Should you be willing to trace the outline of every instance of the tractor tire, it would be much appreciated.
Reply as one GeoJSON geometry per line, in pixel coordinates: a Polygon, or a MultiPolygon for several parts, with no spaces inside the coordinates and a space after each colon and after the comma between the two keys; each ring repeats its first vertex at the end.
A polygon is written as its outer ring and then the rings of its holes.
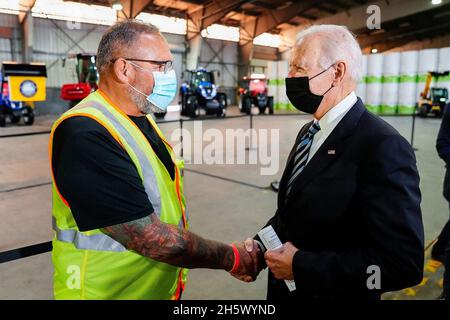
{"type": "Polygon", "coordinates": [[[268,99],[267,106],[269,110],[269,114],[274,114],[274,108],[273,97],[268,97],[268,99]]]}
{"type": "Polygon", "coordinates": [[[200,108],[196,97],[194,96],[188,96],[186,99],[186,105],[185,109],[186,115],[192,118],[197,118],[200,114],[200,108]]]}
{"type": "Polygon", "coordinates": [[[227,98],[225,94],[223,93],[218,93],[217,95],[217,99],[219,103],[222,107],[223,109],[227,108],[227,98]]]}
{"type": "Polygon", "coordinates": [[[258,107],[260,115],[261,114],[265,114],[266,106],[262,107],[258,107]]]}
{"type": "Polygon", "coordinates": [[[424,104],[418,107],[418,109],[419,113],[418,111],[418,116],[423,118],[427,117],[428,113],[428,111],[430,107],[428,104],[424,104]]]}
{"type": "Polygon", "coordinates": [[[6,118],[3,112],[4,111],[0,111],[0,127],[5,127],[6,125],[6,118]]]}
{"type": "Polygon", "coordinates": [[[21,120],[21,116],[19,115],[17,115],[13,113],[10,114],[10,119],[11,123],[16,124],[21,120]]]}
{"type": "Polygon", "coordinates": [[[33,108],[32,108],[29,106],[25,106],[25,109],[22,115],[22,117],[24,121],[25,125],[32,125],[34,122],[35,116],[33,108]]]}
{"type": "Polygon", "coordinates": [[[180,115],[185,116],[187,116],[186,111],[186,95],[181,93],[180,94],[181,99],[180,104],[181,106],[180,111],[180,115]]]}
{"type": "Polygon", "coordinates": [[[222,118],[226,116],[226,108],[222,108],[218,110],[216,114],[216,115],[218,118],[222,118]]]}
{"type": "Polygon", "coordinates": [[[168,112],[155,112],[154,115],[156,119],[164,119],[164,118],[167,113],[168,112]]]}
{"type": "Polygon", "coordinates": [[[250,115],[251,113],[252,104],[251,97],[247,96],[243,96],[242,103],[242,112],[246,113],[246,114],[250,115]]]}

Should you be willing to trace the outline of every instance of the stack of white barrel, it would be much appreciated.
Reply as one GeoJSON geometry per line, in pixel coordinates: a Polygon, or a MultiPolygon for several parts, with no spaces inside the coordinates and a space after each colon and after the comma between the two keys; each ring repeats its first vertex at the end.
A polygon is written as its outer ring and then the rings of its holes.
{"type": "Polygon", "coordinates": [[[286,93],[285,82],[285,78],[287,77],[289,69],[289,62],[285,60],[281,60],[283,61],[278,61],[278,103],[277,105],[278,109],[285,110],[289,110],[291,105],[287,97],[286,93]]]}
{"type": "MultiPolygon", "coordinates": [[[[450,47],[445,47],[447,48],[443,48],[439,49],[439,55],[438,70],[439,72],[443,72],[450,71],[450,47]]],[[[438,86],[441,87],[446,88],[450,93],[450,75],[448,76],[443,76],[439,78],[438,82],[438,86]]]]}
{"type": "Polygon", "coordinates": [[[417,83],[416,82],[417,78],[418,58],[419,54],[418,51],[406,51],[401,53],[400,64],[399,91],[398,89],[398,114],[412,114],[417,101],[416,90],[417,83]]]}
{"type": "Polygon", "coordinates": [[[357,96],[361,98],[364,103],[366,96],[366,82],[367,66],[368,56],[366,55],[364,55],[362,61],[362,67],[361,78],[357,86],[356,93],[357,96]]]}
{"type": "MultiPolygon", "coordinates": [[[[419,51],[418,71],[418,75],[417,79],[418,79],[416,90],[416,99],[418,100],[420,97],[420,93],[424,90],[427,77],[429,71],[437,71],[438,57],[439,49],[427,49],[419,51]]],[[[430,86],[436,86],[434,78],[430,86]]]]}
{"type": "Polygon", "coordinates": [[[273,97],[274,101],[274,109],[278,109],[278,104],[277,106],[278,98],[278,61],[268,61],[268,66],[266,75],[268,79],[268,95],[273,97]]]}
{"type": "Polygon", "coordinates": [[[398,87],[400,63],[400,52],[396,52],[384,55],[383,62],[382,91],[381,100],[380,113],[385,114],[397,114],[398,94],[398,87]]]}
{"type": "Polygon", "coordinates": [[[366,85],[366,108],[370,111],[374,113],[379,113],[381,103],[382,83],[383,54],[372,54],[368,56],[367,70],[366,85]]]}

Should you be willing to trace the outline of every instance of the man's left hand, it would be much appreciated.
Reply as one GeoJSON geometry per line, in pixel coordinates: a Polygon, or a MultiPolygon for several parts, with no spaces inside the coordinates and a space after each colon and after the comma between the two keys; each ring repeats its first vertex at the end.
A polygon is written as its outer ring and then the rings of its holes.
{"type": "Polygon", "coordinates": [[[277,279],[290,280],[294,279],[292,268],[293,257],[298,250],[291,242],[286,242],[280,249],[274,250],[268,250],[265,254],[265,258],[267,265],[277,279]]]}

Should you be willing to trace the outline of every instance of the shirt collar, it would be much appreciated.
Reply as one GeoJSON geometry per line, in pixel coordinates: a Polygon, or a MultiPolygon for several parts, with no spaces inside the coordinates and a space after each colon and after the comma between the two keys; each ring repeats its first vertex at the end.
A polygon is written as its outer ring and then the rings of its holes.
{"type": "Polygon", "coordinates": [[[348,95],[341,101],[335,106],[328,111],[320,120],[314,119],[316,123],[318,120],[322,133],[327,134],[331,132],[337,124],[347,112],[357,101],[357,97],[354,91],[353,91],[348,95]]]}

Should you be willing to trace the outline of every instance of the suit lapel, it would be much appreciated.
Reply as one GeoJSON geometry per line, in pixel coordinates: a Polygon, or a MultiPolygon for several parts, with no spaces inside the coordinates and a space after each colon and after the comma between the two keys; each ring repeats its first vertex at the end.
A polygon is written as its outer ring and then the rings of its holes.
{"type": "Polygon", "coordinates": [[[358,99],[354,106],[353,106],[339,123],[310,160],[293,184],[288,198],[285,204],[289,204],[298,192],[303,188],[316,176],[322,172],[342,154],[345,139],[350,135],[351,135],[365,109],[363,104],[359,98],[358,99]]]}
{"type": "Polygon", "coordinates": [[[310,127],[314,122],[315,121],[311,121],[303,126],[299,132],[293,147],[290,153],[286,162],[286,166],[281,179],[280,182],[278,196],[278,206],[280,209],[282,203],[284,203],[285,192],[286,190],[286,185],[288,178],[290,172],[291,172],[293,164],[293,160],[295,153],[296,148],[299,142],[303,137],[309,129],[310,127]]]}

